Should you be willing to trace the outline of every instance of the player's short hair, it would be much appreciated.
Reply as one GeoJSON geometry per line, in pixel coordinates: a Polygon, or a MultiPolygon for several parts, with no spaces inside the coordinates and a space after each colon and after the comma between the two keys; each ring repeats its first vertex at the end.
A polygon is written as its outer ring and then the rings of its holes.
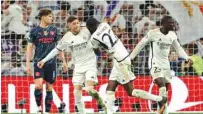
{"type": "Polygon", "coordinates": [[[166,20],[170,19],[173,19],[171,16],[167,15],[163,16],[163,18],[161,20],[161,26],[166,20]]]}
{"type": "Polygon", "coordinates": [[[86,25],[89,26],[94,26],[98,24],[99,22],[94,18],[90,18],[86,21],[86,25]]]}
{"type": "Polygon", "coordinates": [[[74,16],[70,16],[67,20],[67,23],[70,23],[77,19],[78,18],[74,16]]]}
{"type": "Polygon", "coordinates": [[[42,16],[46,16],[50,14],[53,14],[51,9],[47,8],[42,8],[44,9],[41,9],[38,15],[40,20],[41,20],[42,16]]]}

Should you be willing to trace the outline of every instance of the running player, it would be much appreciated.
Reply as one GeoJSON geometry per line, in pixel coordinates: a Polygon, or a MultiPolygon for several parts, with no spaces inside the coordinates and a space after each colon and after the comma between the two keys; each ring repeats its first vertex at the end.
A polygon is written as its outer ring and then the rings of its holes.
{"type": "Polygon", "coordinates": [[[110,113],[114,112],[113,111],[113,103],[115,99],[115,91],[118,85],[121,84],[124,88],[128,94],[130,96],[157,101],[162,105],[163,105],[167,102],[166,97],[163,97],[150,94],[145,91],[133,88],[132,80],[136,79],[134,75],[131,71],[131,61],[129,55],[129,54],[126,49],[122,43],[113,32],[110,26],[106,23],[99,23],[95,18],[91,18],[87,20],[86,25],[88,29],[92,35],[91,38],[91,42],[94,48],[98,49],[96,48],[102,47],[107,50],[113,56],[114,60],[114,65],[112,70],[110,76],[108,84],[106,91],[107,99],[106,98],[107,103],[107,107],[110,109],[109,112],[110,113]]]}
{"type": "MultiPolygon", "coordinates": [[[[141,40],[132,52],[130,56],[131,59],[134,59],[135,57],[141,50],[145,45],[149,43],[150,45],[150,51],[148,63],[149,63],[150,71],[150,72],[155,83],[158,85],[159,89],[159,95],[162,96],[167,97],[168,85],[169,85],[172,78],[169,61],[168,57],[169,55],[171,45],[175,48],[179,55],[180,56],[185,59],[189,62],[192,63],[192,61],[187,55],[180,45],[178,41],[177,36],[175,32],[173,32],[174,28],[174,21],[172,17],[170,16],[164,16],[161,21],[162,26],[159,28],[149,31],[145,37],[141,40]]],[[[167,110],[167,102],[164,110],[167,110]]],[[[163,112],[162,108],[161,110],[160,108],[159,112],[163,112]]],[[[164,113],[167,113],[167,111],[164,111],[164,113]]]]}

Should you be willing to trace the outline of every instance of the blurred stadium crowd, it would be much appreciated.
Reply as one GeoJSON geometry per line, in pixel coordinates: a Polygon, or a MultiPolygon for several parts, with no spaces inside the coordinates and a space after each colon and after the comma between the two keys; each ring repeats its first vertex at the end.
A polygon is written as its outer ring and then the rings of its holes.
{"type": "MultiPolygon", "coordinates": [[[[161,2],[157,1],[154,2],[150,0],[144,1],[114,1],[116,0],[108,1],[57,1],[45,1],[31,0],[25,1],[19,0],[15,1],[3,0],[1,2],[1,66],[1,75],[8,76],[8,75],[17,76],[25,76],[25,56],[27,41],[28,36],[31,29],[39,24],[38,13],[41,8],[50,8],[53,10],[55,18],[53,24],[57,27],[61,37],[69,30],[66,26],[66,19],[71,15],[77,16],[81,23],[81,27],[85,27],[86,20],[90,17],[94,17],[101,22],[106,21],[111,25],[113,30],[118,37],[123,42],[125,46],[130,52],[136,45],[145,35],[149,30],[161,26],[160,20],[163,15],[171,15],[172,12],[168,11],[161,2]]],[[[203,33],[200,33],[202,37],[196,38],[197,40],[191,42],[183,45],[184,48],[188,55],[191,56],[194,62],[193,64],[189,64],[182,59],[178,57],[177,52],[173,49],[171,50],[169,58],[172,70],[174,71],[177,76],[188,75],[198,75],[202,76],[203,74],[203,33]]],[[[149,46],[143,49],[137,58],[133,62],[133,70],[136,75],[149,75],[148,62],[148,58],[149,46]]],[[[108,76],[111,70],[112,66],[112,58],[107,55],[107,52],[102,51],[98,59],[98,71],[100,76],[108,76]]],[[[187,1],[183,1],[184,9],[188,14],[189,16],[193,16],[194,12],[191,5],[197,6],[201,12],[200,16],[203,16],[203,6],[200,4],[191,3],[187,1]]],[[[61,63],[59,58],[57,63],[58,65],[58,70],[59,76],[61,73],[61,63]]],[[[68,74],[63,74],[64,77],[72,75],[72,69],[68,69],[68,74]]],[[[71,66],[71,55],[67,54],[67,59],[71,66]]],[[[178,22],[176,20],[176,29],[178,32],[180,28],[178,22]]],[[[198,22],[201,24],[203,25],[203,22],[198,22]]],[[[189,28],[192,29],[198,29],[196,28],[189,28]]]]}

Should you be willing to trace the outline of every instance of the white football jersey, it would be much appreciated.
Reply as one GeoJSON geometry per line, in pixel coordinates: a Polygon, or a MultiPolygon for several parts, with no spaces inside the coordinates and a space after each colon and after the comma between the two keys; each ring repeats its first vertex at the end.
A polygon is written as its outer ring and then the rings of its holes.
{"type": "Polygon", "coordinates": [[[169,31],[169,33],[165,35],[162,33],[161,33],[160,29],[156,29],[149,31],[147,35],[145,37],[150,44],[150,48],[149,61],[149,66],[150,68],[155,67],[165,68],[170,69],[170,65],[168,57],[169,55],[171,45],[178,51],[179,55],[183,55],[184,58],[187,58],[187,54],[184,52],[177,39],[177,35],[173,31],[169,31]]]}
{"type": "Polygon", "coordinates": [[[97,48],[101,46],[109,51],[109,53],[113,55],[114,59],[115,59],[119,62],[123,60],[129,56],[129,53],[128,52],[122,43],[113,32],[110,26],[106,23],[101,23],[97,29],[92,35],[91,38],[91,42],[94,48],[97,48]]]}
{"type": "Polygon", "coordinates": [[[71,52],[72,56],[72,57],[74,61],[75,66],[79,66],[84,65],[87,63],[93,62],[91,63],[96,63],[96,56],[93,49],[92,45],[90,41],[90,32],[88,30],[84,29],[83,29],[76,35],[75,35],[71,32],[67,32],[63,37],[57,46],[57,49],[62,51],[71,52]]]}

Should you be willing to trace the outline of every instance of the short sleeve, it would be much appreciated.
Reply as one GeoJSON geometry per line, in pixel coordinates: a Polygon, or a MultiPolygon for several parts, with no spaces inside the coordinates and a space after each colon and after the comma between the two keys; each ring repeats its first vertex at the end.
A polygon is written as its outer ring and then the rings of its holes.
{"type": "Polygon", "coordinates": [[[27,37],[28,42],[33,43],[35,42],[36,36],[34,34],[34,30],[32,29],[29,33],[28,39],[27,37]]]}
{"type": "Polygon", "coordinates": [[[57,28],[55,28],[55,37],[54,38],[56,42],[60,40],[59,34],[57,28]]]}

